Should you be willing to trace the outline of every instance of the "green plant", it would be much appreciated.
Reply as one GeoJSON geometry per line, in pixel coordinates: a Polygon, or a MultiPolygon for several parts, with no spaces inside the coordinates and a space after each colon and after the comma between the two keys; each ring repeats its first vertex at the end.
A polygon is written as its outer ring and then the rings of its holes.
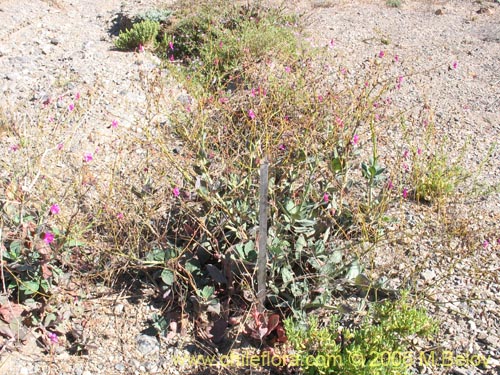
{"type": "Polygon", "coordinates": [[[158,22],[149,20],[145,20],[138,23],[133,24],[132,28],[124,32],[120,32],[119,36],[115,41],[115,45],[118,49],[123,50],[128,50],[132,49],[137,48],[141,45],[144,46],[148,46],[154,44],[159,31],[160,26],[158,22]]]}
{"type": "Polygon", "coordinates": [[[167,9],[150,9],[140,13],[134,17],[134,24],[139,23],[145,21],[149,21],[156,22],[160,24],[164,24],[168,22],[174,11],[167,9]]]}
{"type": "Polygon", "coordinates": [[[283,62],[299,54],[297,38],[293,34],[293,18],[287,17],[275,10],[254,6],[244,7],[230,4],[226,2],[202,1],[195,7],[180,12],[183,16],[166,28],[164,36],[163,49],[162,55],[182,62],[186,69],[183,76],[190,76],[190,81],[198,84],[205,88],[211,87],[215,89],[243,84],[255,62],[262,62],[269,59],[279,57],[283,62]]]}
{"type": "Polygon", "coordinates": [[[397,8],[401,7],[401,0],[387,0],[386,3],[387,6],[397,8]]]}
{"type": "Polygon", "coordinates": [[[410,339],[416,336],[429,338],[437,333],[437,323],[429,318],[424,310],[413,307],[406,294],[399,300],[373,303],[359,325],[354,328],[347,328],[343,326],[340,317],[335,316],[325,325],[321,325],[315,316],[311,316],[305,323],[288,318],[284,321],[286,335],[297,359],[296,364],[300,365],[306,374],[332,374],[343,373],[357,375],[407,374],[410,366],[413,362],[413,357],[411,352],[410,339]]]}

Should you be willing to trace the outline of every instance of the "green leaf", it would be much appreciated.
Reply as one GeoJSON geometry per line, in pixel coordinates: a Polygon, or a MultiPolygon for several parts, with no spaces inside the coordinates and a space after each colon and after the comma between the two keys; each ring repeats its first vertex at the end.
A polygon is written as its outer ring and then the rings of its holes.
{"type": "Polygon", "coordinates": [[[37,293],[39,289],[40,285],[39,281],[37,280],[31,280],[29,281],[23,281],[21,285],[20,286],[20,290],[24,292],[26,295],[33,294],[37,293]]]}
{"type": "Polygon", "coordinates": [[[346,276],[347,279],[352,280],[356,278],[362,271],[362,267],[359,262],[358,260],[354,260],[351,264],[346,276]]]}
{"type": "Polygon", "coordinates": [[[19,241],[14,241],[10,244],[9,248],[9,252],[4,253],[4,257],[10,260],[16,261],[15,260],[20,256],[21,250],[21,242],[19,241]]]}
{"type": "Polygon", "coordinates": [[[164,283],[169,286],[172,286],[174,282],[174,274],[171,270],[167,269],[164,269],[161,274],[161,278],[164,283]]]}
{"type": "MultiPolygon", "coordinates": [[[[69,239],[71,240],[66,241],[64,245],[64,247],[68,248],[73,247],[80,247],[85,246],[85,242],[74,239],[69,239]]],[[[57,233],[54,231],[55,234],[59,234],[57,233]]]]}
{"type": "Polygon", "coordinates": [[[281,274],[283,281],[284,282],[282,283],[287,284],[294,280],[294,275],[290,268],[289,267],[285,267],[281,269],[281,274]]]}

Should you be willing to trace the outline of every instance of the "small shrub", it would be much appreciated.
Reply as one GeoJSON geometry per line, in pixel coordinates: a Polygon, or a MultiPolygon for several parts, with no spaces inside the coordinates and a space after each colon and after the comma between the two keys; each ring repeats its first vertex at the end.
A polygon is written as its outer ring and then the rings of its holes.
{"type": "Polygon", "coordinates": [[[413,357],[404,357],[410,353],[409,339],[415,336],[429,338],[435,335],[437,331],[437,324],[429,318],[424,310],[415,308],[408,302],[408,298],[405,294],[400,300],[393,302],[388,301],[373,304],[359,325],[355,328],[349,328],[343,327],[339,316],[334,316],[328,325],[320,326],[318,319],[314,316],[310,317],[306,324],[290,319],[284,321],[285,330],[288,340],[299,359],[298,363],[307,375],[326,374],[345,374],[356,375],[407,374],[408,367],[413,363],[413,357]],[[385,358],[392,353],[401,355],[393,360],[385,358]]]}
{"type": "Polygon", "coordinates": [[[386,3],[387,6],[395,8],[399,8],[401,5],[402,4],[400,0],[387,0],[386,3]]]}
{"type": "Polygon", "coordinates": [[[141,45],[146,46],[150,45],[154,43],[158,34],[160,25],[155,21],[146,20],[141,22],[140,22],[133,25],[132,28],[124,32],[120,32],[118,38],[115,42],[116,47],[121,50],[129,50],[137,48],[141,45]]]}
{"type": "Polygon", "coordinates": [[[145,21],[149,21],[156,22],[160,24],[164,24],[168,22],[168,21],[172,15],[172,11],[168,9],[151,9],[137,15],[134,19],[134,23],[139,23],[145,21]]]}

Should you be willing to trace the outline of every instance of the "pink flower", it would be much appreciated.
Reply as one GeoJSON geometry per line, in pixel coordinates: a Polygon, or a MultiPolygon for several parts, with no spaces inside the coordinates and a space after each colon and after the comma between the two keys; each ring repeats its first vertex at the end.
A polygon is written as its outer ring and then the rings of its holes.
{"type": "Polygon", "coordinates": [[[68,109],[70,112],[74,110],[75,107],[73,103],[71,103],[68,107],[68,109]]]}
{"type": "Polygon", "coordinates": [[[278,147],[279,150],[282,151],[286,150],[286,148],[285,144],[280,144],[278,147]]]}
{"type": "Polygon", "coordinates": [[[379,114],[375,114],[375,120],[378,121],[380,120],[380,115],[379,114]]]}
{"type": "Polygon", "coordinates": [[[409,151],[407,150],[406,149],[403,153],[403,158],[407,159],[409,155],[409,151]]]}
{"type": "Polygon", "coordinates": [[[332,49],[335,45],[335,43],[334,39],[332,39],[329,41],[329,45],[332,49]]]}
{"type": "Polygon", "coordinates": [[[405,200],[408,196],[408,189],[405,187],[402,192],[402,195],[405,200]]]}
{"type": "Polygon", "coordinates": [[[172,55],[174,54],[170,55],[169,60],[171,61],[169,62],[174,62],[174,55],[172,55]]]}
{"type": "Polygon", "coordinates": [[[399,61],[399,56],[396,54],[394,57],[394,61],[397,62],[399,61]]]}
{"type": "Polygon", "coordinates": [[[290,117],[287,115],[284,116],[284,121],[289,122],[290,121],[290,117]]]}
{"type": "Polygon", "coordinates": [[[124,218],[124,214],[120,212],[121,213],[118,213],[116,217],[120,220],[124,218]]]}
{"type": "Polygon", "coordinates": [[[14,152],[18,151],[20,149],[20,145],[18,144],[13,144],[15,145],[11,145],[9,148],[9,151],[14,152]]]}
{"type": "Polygon", "coordinates": [[[253,110],[249,110],[248,113],[249,118],[252,120],[254,120],[256,116],[253,110]]]}
{"type": "Polygon", "coordinates": [[[180,194],[180,189],[177,187],[175,187],[172,191],[172,192],[174,196],[174,197],[178,197],[180,194]]]}
{"type": "Polygon", "coordinates": [[[408,164],[404,163],[403,164],[403,168],[405,172],[408,172],[409,168],[408,164]]]}
{"type": "Polygon", "coordinates": [[[422,149],[421,148],[417,148],[417,154],[420,155],[422,154],[422,149]]]}
{"type": "Polygon", "coordinates": [[[89,162],[93,160],[93,158],[92,153],[88,152],[86,153],[85,153],[83,158],[84,162],[89,162]]]}
{"type": "Polygon", "coordinates": [[[388,180],[387,184],[387,188],[390,190],[392,190],[394,187],[392,180],[388,180]]]}
{"type": "Polygon", "coordinates": [[[347,69],[343,67],[341,69],[341,73],[345,75],[347,73],[347,69]]]}
{"type": "Polygon", "coordinates": [[[356,133],[353,137],[352,142],[353,145],[357,145],[359,142],[359,137],[356,133]]]}
{"type": "Polygon", "coordinates": [[[256,89],[254,88],[252,88],[250,95],[251,97],[255,97],[256,95],[256,89]]]}
{"type": "Polygon", "coordinates": [[[323,195],[323,201],[326,203],[330,202],[329,201],[329,195],[326,191],[323,195]]]}
{"type": "Polygon", "coordinates": [[[335,121],[337,125],[337,126],[342,127],[344,126],[343,121],[340,117],[336,117],[335,120],[335,121]]]}
{"type": "Polygon", "coordinates": [[[385,54],[386,53],[382,50],[381,50],[378,55],[379,58],[383,58],[385,54]]]}
{"type": "Polygon", "coordinates": [[[50,213],[53,215],[55,215],[59,213],[60,211],[60,206],[57,204],[53,204],[50,208],[50,213]]]}
{"type": "Polygon", "coordinates": [[[219,48],[222,48],[223,47],[223,43],[221,40],[219,43],[219,48]]]}
{"type": "Polygon", "coordinates": [[[225,104],[228,103],[229,99],[225,97],[221,97],[220,99],[219,97],[219,101],[221,104],[225,104]]]}
{"type": "Polygon", "coordinates": [[[117,128],[118,124],[118,122],[115,118],[112,122],[111,127],[113,128],[117,128]]]}
{"type": "Polygon", "coordinates": [[[290,73],[291,71],[291,69],[288,65],[287,67],[286,65],[285,70],[286,73],[290,73]]]}
{"type": "Polygon", "coordinates": [[[483,245],[482,243],[483,248],[486,248],[484,249],[488,248],[489,244],[489,241],[488,240],[484,240],[483,245]]]}
{"type": "Polygon", "coordinates": [[[452,65],[453,70],[454,69],[457,69],[458,65],[458,62],[456,61],[454,61],[452,65]]]}
{"type": "Polygon", "coordinates": [[[324,98],[322,95],[318,95],[318,97],[317,98],[320,103],[323,102],[324,98]]]}
{"type": "Polygon", "coordinates": [[[54,122],[54,117],[49,117],[48,121],[51,123],[54,122]]]}
{"type": "Polygon", "coordinates": [[[174,45],[172,41],[170,41],[169,44],[170,51],[171,49],[173,52],[174,48],[174,45]]]}
{"type": "Polygon", "coordinates": [[[48,333],[48,337],[49,339],[51,344],[56,345],[58,344],[58,337],[56,333],[50,332],[48,333]]]}
{"type": "Polygon", "coordinates": [[[140,53],[144,53],[145,51],[145,49],[143,45],[141,44],[139,44],[138,49],[138,50],[140,53]]]}
{"type": "Polygon", "coordinates": [[[58,143],[56,146],[57,150],[60,150],[58,151],[62,150],[63,146],[63,143],[58,143]]]}
{"type": "Polygon", "coordinates": [[[78,91],[75,95],[75,101],[79,100],[80,98],[80,94],[78,91]]]}
{"type": "Polygon", "coordinates": [[[49,244],[53,242],[55,237],[53,233],[49,232],[45,232],[43,235],[43,239],[46,244],[49,244]]]}

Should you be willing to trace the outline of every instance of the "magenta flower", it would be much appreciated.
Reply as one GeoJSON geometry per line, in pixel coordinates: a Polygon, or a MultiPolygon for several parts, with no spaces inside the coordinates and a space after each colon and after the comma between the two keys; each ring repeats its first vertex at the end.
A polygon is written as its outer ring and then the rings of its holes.
{"type": "Polygon", "coordinates": [[[170,51],[171,49],[173,52],[174,48],[174,45],[172,41],[170,41],[169,44],[170,51]]]}
{"type": "Polygon", "coordinates": [[[62,150],[63,146],[63,143],[58,143],[56,146],[57,150],[60,150],[58,151],[62,150]]]}
{"type": "Polygon", "coordinates": [[[145,51],[145,49],[143,45],[141,44],[139,44],[138,49],[138,50],[140,53],[144,53],[145,51]]]}
{"type": "Polygon", "coordinates": [[[60,211],[60,206],[57,204],[53,204],[50,208],[50,213],[53,215],[55,215],[59,213],[60,211]]]}
{"type": "Polygon", "coordinates": [[[352,142],[353,145],[357,145],[359,142],[359,137],[356,133],[353,137],[352,142]]]}
{"type": "Polygon", "coordinates": [[[394,57],[394,61],[397,62],[399,61],[399,56],[396,54],[394,57]]]}
{"type": "Polygon", "coordinates": [[[286,148],[285,144],[280,144],[278,147],[279,150],[282,151],[286,150],[286,148]]]}
{"type": "Polygon", "coordinates": [[[409,155],[409,151],[407,150],[405,150],[403,154],[403,158],[407,159],[409,155]]]}
{"type": "Polygon", "coordinates": [[[256,90],[257,89],[253,88],[252,87],[250,95],[251,97],[255,97],[256,95],[256,90]]]}
{"type": "Polygon", "coordinates": [[[174,196],[174,197],[178,197],[180,194],[180,189],[177,187],[175,187],[172,191],[172,192],[174,196]]]}
{"type": "Polygon", "coordinates": [[[489,244],[489,241],[488,240],[484,240],[483,245],[482,243],[483,248],[486,248],[484,249],[488,248],[489,244]]]}
{"type": "Polygon", "coordinates": [[[75,101],[78,101],[80,98],[80,94],[78,91],[75,95],[75,101]]]}
{"type": "Polygon", "coordinates": [[[88,152],[86,153],[85,153],[83,158],[84,162],[89,162],[93,160],[93,158],[92,153],[88,152]]]}
{"type": "Polygon", "coordinates": [[[402,195],[405,200],[408,196],[408,189],[405,187],[402,192],[402,195]]]}
{"type": "Polygon", "coordinates": [[[329,201],[329,195],[326,191],[323,195],[323,201],[326,203],[330,202],[329,201]]]}
{"type": "Polygon", "coordinates": [[[387,184],[387,188],[390,190],[392,190],[394,187],[392,180],[388,180],[387,184]]]}
{"type": "Polygon", "coordinates": [[[347,73],[347,69],[343,67],[341,69],[341,73],[345,75],[347,73]]]}
{"type": "Polygon", "coordinates": [[[290,121],[290,117],[287,115],[285,115],[284,118],[285,121],[288,122],[290,121]]]}
{"type": "Polygon", "coordinates": [[[56,333],[50,332],[48,333],[48,337],[49,339],[51,344],[56,345],[58,344],[58,337],[56,333]]]}
{"type": "Polygon", "coordinates": [[[335,43],[334,39],[332,39],[329,41],[329,45],[332,49],[335,45],[335,43]]]}
{"type": "Polygon", "coordinates": [[[112,122],[111,127],[113,128],[117,128],[118,124],[118,122],[115,118],[112,122]]]}
{"type": "Polygon", "coordinates": [[[288,65],[287,67],[286,65],[285,70],[286,73],[290,73],[291,71],[291,69],[288,65]]]}
{"type": "Polygon", "coordinates": [[[458,62],[456,61],[454,61],[452,65],[452,67],[455,71],[456,70],[458,66],[458,62]]]}
{"type": "Polygon", "coordinates": [[[49,244],[53,242],[55,237],[53,233],[49,232],[45,232],[43,235],[43,239],[46,244],[49,244]]]}
{"type": "Polygon", "coordinates": [[[124,218],[124,214],[120,212],[121,213],[118,213],[116,217],[120,220],[124,218]]]}
{"type": "Polygon", "coordinates": [[[18,151],[20,149],[20,145],[18,144],[13,144],[15,145],[11,145],[9,148],[9,151],[14,152],[18,151]]]}
{"type": "Polygon", "coordinates": [[[75,106],[72,102],[68,107],[68,109],[70,112],[74,110],[75,106]]]}
{"type": "Polygon", "coordinates": [[[383,58],[385,56],[385,52],[382,50],[381,50],[378,55],[380,57],[378,58],[383,58]]]}
{"type": "Polygon", "coordinates": [[[174,54],[170,55],[169,60],[171,61],[169,62],[174,62],[174,55],[172,55],[174,54]]]}
{"type": "Polygon", "coordinates": [[[422,154],[422,149],[421,148],[417,148],[417,154],[420,155],[422,154]]]}
{"type": "Polygon", "coordinates": [[[256,116],[253,110],[249,110],[248,113],[249,118],[252,120],[254,120],[256,116]]]}
{"type": "Polygon", "coordinates": [[[320,103],[323,102],[324,98],[322,95],[318,95],[318,97],[317,98],[320,103]]]}

